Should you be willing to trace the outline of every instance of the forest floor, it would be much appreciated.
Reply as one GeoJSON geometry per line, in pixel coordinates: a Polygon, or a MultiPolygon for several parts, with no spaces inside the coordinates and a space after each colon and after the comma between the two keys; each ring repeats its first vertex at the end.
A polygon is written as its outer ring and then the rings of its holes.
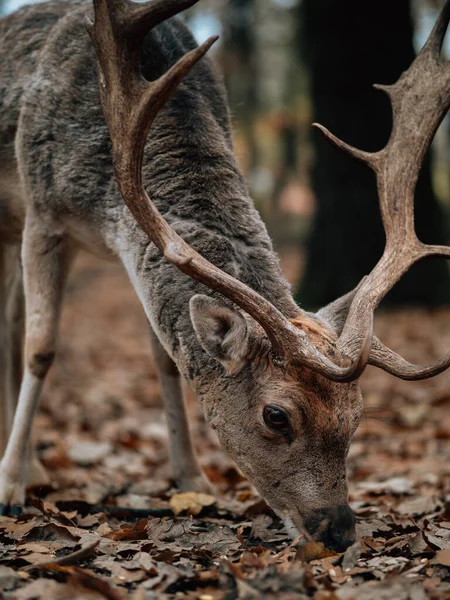
{"type": "MultiPolygon", "coordinates": [[[[5,599],[137,599],[178,598],[208,600],[271,598],[285,600],[312,597],[316,600],[417,600],[450,598],[450,377],[448,373],[426,382],[406,384],[370,367],[361,382],[365,395],[366,415],[355,436],[349,455],[350,502],[357,515],[358,542],[343,555],[327,552],[320,544],[291,543],[278,519],[258,497],[219,446],[214,433],[204,424],[199,404],[191,397],[188,405],[194,437],[201,461],[220,498],[179,496],[170,484],[166,431],[156,375],[152,363],[144,315],[121,269],[82,255],[71,278],[62,323],[60,352],[49,379],[34,429],[40,457],[51,476],[53,487],[30,490],[28,508],[20,518],[0,517],[0,589],[5,599]]],[[[450,344],[450,311],[413,311],[378,316],[375,330],[386,343],[415,362],[428,362],[446,353],[450,344]]]]}

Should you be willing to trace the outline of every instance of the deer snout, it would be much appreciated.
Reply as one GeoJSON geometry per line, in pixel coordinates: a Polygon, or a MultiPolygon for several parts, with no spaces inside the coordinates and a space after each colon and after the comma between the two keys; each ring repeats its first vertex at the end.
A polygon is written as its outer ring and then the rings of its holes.
{"type": "Polygon", "coordinates": [[[343,552],[354,543],[356,538],[355,525],[356,520],[353,512],[348,504],[326,509],[322,509],[314,511],[304,519],[304,525],[309,534],[317,541],[321,542],[329,549],[338,552],[343,552]]]}

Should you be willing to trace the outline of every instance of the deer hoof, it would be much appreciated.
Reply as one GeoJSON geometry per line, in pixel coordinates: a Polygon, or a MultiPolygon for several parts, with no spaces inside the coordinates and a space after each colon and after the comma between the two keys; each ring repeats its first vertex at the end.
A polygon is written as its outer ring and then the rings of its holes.
{"type": "Polygon", "coordinates": [[[10,515],[14,516],[20,513],[20,507],[23,507],[25,503],[25,481],[20,469],[10,469],[2,462],[0,465],[0,514],[5,515],[10,515]]]}
{"type": "Polygon", "coordinates": [[[0,503],[0,516],[17,516],[21,515],[23,510],[21,505],[6,505],[2,503],[0,503]]]}
{"type": "Polygon", "coordinates": [[[2,474],[1,469],[0,470],[0,514],[4,516],[5,515],[16,516],[20,514],[25,501],[25,486],[22,482],[15,481],[8,477],[2,474]]]}

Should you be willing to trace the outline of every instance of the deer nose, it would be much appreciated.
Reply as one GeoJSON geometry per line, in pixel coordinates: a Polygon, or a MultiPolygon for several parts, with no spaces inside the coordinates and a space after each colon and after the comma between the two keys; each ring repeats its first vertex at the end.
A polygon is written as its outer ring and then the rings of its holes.
{"type": "Polygon", "coordinates": [[[322,509],[314,511],[304,520],[305,527],[316,541],[320,541],[329,549],[338,552],[343,552],[354,543],[356,538],[355,527],[355,517],[353,512],[348,505],[343,505],[327,509],[322,509]]]}

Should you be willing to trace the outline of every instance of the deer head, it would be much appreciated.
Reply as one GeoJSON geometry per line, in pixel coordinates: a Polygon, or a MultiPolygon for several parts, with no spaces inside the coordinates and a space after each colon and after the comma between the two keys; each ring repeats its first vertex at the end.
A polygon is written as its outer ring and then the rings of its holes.
{"type": "Polygon", "coordinates": [[[354,541],[354,516],[348,505],[345,460],[351,438],[362,414],[362,400],[357,381],[368,363],[404,379],[424,379],[438,374],[450,366],[450,354],[432,366],[414,366],[384,346],[373,334],[373,314],[380,301],[413,263],[426,256],[450,256],[448,247],[426,246],[415,237],[413,210],[414,190],[423,157],[450,104],[450,65],[441,63],[440,53],[450,14],[450,0],[448,0],[426,45],[409,70],[393,86],[380,88],[387,93],[393,106],[393,132],[385,149],[373,154],[352,148],[319,126],[332,143],[375,170],[386,239],[386,249],[378,264],[354,291],[313,315],[296,308],[295,316],[283,314],[280,309],[239,280],[214,266],[187,244],[165,221],[143,188],[141,173],[144,147],[151,124],[183,78],[212,45],[216,37],[187,54],[156,81],[146,82],[140,72],[140,47],[148,31],[166,19],[195,4],[197,0],[154,0],[140,5],[123,0],[94,0],[95,23],[87,25],[99,60],[100,95],[111,138],[117,184],[125,202],[139,224],[169,262],[216,294],[193,296],[187,308],[200,347],[217,366],[214,379],[202,382],[199,388],[209,422],[216,428],[221,442],[270,505],[296,528],[340,551],[354,541]]]}

